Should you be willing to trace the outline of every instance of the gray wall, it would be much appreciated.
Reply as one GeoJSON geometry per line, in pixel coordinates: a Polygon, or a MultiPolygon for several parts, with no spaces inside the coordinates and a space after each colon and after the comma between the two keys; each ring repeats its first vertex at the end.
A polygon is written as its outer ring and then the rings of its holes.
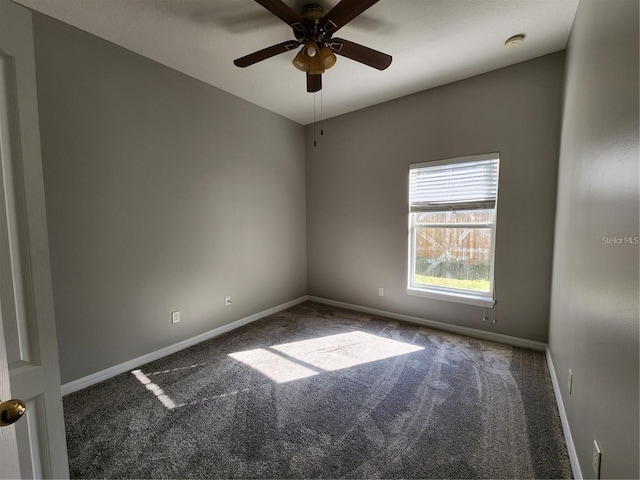
{"type": "Polygon", "coordinates": [[[603,478],[639,478],[639,278],[638,244],[605,244],[603,238],[637,237],[639,233],[639,163],[638,25],[639,9],[637,0],[596,1],[581,0],[568,47],[566,90],[561,146],[550,330],[550,348],[583,475],[587,478],[595,477],[590,463],[593,441],[597,437],[603,452],[601,472],[603,478]],[[570,396],[567,388],[568,368],[573,372],[573,388],[570,396]]]}
{"type": "Polygon", "coordinates": [[[107,42],[43,16],[34,13],[38,95],[53,282],[62,382],[66,383],[306,294],[304,127],[107,42]],[[182,323],[171,326],[170,311],[181,310],[182,323]],[[223,296],[232,295],[232,307],[223,307],[223,296]]]}
{"type": "Polygon", "coordinates": [[[311,295],[457,325],[495,332],[541,342],[547,342],[554,218],[561,112],[564,53],[557,53],[452,84],[426,91],[326,121],[317,147],[313,147],[313,127],[306,128],[308,289],[311,295]],[[498,303],[495,310],[486,312],[492,317],[497,314],[497,323],[482,322],[483,308],[407,295],[408,165],[412,163],[500,151],[500,169],[495,282],[498,303]],[[378,297],[378,287],[385,287],[385,297],[378,297]]]}

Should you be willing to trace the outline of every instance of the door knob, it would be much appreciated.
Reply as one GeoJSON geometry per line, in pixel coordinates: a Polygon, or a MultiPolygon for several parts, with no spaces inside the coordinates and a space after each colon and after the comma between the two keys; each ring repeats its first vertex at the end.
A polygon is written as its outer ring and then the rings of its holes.
{"type": "Polygon", "coordinates": [[[22,417],[26,411],[26,407],[25,403],[21,400],[17,399],[11,399],[0,404],[0,427],[6,426],[10,425],[14,423],[22,417]]]}

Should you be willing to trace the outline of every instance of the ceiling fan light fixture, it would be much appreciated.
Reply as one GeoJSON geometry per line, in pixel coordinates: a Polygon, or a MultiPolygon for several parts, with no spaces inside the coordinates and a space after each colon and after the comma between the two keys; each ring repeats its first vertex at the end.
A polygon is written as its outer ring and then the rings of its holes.
{"type": "Polygon", "coordinates": [[[304,72],[308,72],[309,70],[309,66],[310,62],[305,58],[306,56],[304,53],[304,48],[298,52],[298,53],[293,60],[292,63],[296,68],[304,72]]]}
{"type": "Polygon", "coordinates": [[[309,42],[305,47],[306,55],[311,58],[315,57],[318,52],[317,45],[315,42],[309,42]]]}
{"type": "Polygon", "coordinates": [[[295,67],[304,72],[310,72],[313,68],[314,72],[318,70],[318,65],[321,61],[320,59],[318,45],[315,41],[310,41],[299,51],[292,62],[295,67]]]}
{"type": "Polygon", "coordinates": [[[319,58],[322,66],[325,70],[330,68],[335,65],[337,59],[335,55],[332,50],[328,47],[322,47],[319,52],[319,58]]]}

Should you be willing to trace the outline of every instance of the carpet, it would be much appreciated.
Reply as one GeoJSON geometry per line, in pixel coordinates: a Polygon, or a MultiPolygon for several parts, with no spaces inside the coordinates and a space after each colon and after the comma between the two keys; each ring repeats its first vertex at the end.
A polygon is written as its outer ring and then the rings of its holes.
{"type": "Polygon", "coordinates": [[[71,478],[571,478],[571,470],[544,353],[439,331],[425,327],[310,302],[306,302],[63,398],[71,478]]]}

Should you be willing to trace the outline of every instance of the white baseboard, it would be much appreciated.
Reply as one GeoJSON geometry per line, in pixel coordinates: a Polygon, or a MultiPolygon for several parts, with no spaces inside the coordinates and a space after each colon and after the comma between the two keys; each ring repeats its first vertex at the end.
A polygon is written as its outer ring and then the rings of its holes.
{"type": "Polygon", "coordinates": [[[549,348],[547,346],[546,353],[547,362],[552,382],[557,405],[561,419],[563,431],[573,473],[574,480],[582,480],[583,478],[577,454],[573,440],[566,412],[562,398],[560,387],[556,374],[549,348]]]}
{"type": "Polygon", "coordinates": [[[471,328],[453,325],[435,321],[377,309],[368,307],[341,302],[313,296],[308,296],[308,300],[329,305],[362,312],[422,325],[436,329],[496,342],[544,352],[548,346],[544,343],[492,332],[488,332],[471,328]]]}
{"type": "Polygon", "coordinates": [[[293,300],[216,328],[191,338],[181,341],[158,350],[92,374],[65,384],[61,386],[61,391],[63,396],[83,389],[150,362],[197,344],[248,324],[272,314],[276,313],[301,303],[307,300],[307,295],[293,300]]]}

